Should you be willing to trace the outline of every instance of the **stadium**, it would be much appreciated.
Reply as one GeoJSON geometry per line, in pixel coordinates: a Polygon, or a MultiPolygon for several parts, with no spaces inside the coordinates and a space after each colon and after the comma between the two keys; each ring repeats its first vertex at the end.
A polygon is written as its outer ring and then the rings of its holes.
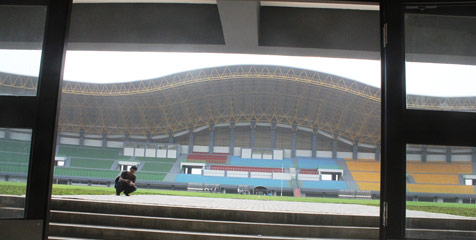
{"type": "MultiPolygon", "coordinates": [[[[108,186],[120,172],[134,166],[138,167],[138,186],[144,188],[179,189],[183,190],[249,194],[281,195],[301,197],[310,196],[378,199],[380,190],[380,89],[356,81],[325,73],[289,67],[258,65],[239,65],[187,71],[155,79],[124,83],[100,84],[65,81],[63,87],[54,178],[55,183],[79,185],[108,186]]],[[[407,145],[407,200],[424,201],[474,203],[476,171],[474,150],[470,148],[407,145]]],[[[26,179],[29,147],[30,134],[17,129],[3,129],[0,133],[2,139],[0,173],[8,182],[26,179]]],[[[411,95],[408,99],[409,106],[428,109],[444,107],[449,110],[474,111],[476,98],[448,98],[411,95]]],[[[2,73],[0,78],[1,86],[11,92],[26,94],[34,89],[36,79],[31,77],[2,73]]]]}
{"type": "Polygon", "coordinates": [[[112,0],[24,1],[10,0],[0,4],[0,131],[0,225],[3,239],[110,239],[233,240],[280,239],[476,239],[476,132],[475,35],[474,1],[429,1],[213,0],[112,0]],[[133,167],[137,170],[137,191],[120,194],[114,189],[116,176],[133,167]]]}

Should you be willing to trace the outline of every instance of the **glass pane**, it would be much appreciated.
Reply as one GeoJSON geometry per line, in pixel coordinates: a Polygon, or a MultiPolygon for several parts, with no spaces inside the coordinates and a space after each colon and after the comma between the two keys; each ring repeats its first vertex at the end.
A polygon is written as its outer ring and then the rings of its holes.
{"type": "Polygon", "coordinates": [[[29,96],[35,96],[37,91],[38,78],[41,59],[42,46],[46,13],[46,7],[42,6],[0,6],[0,95],[29,96]]]}
{"type": "Polygon", "coordinates": [[[29,164],[31,140],[31,135],[32,131],[29,129],[4,129],[0,129],[0,211],[0,218],[23,218],[24,204],[24,197],[26,193],[26,186],[29,164]]]}
{"type": "Polygon", "coordinates": [[[413,145],[407,145],[407,196],[406,211],[407,219],[406,223],[407,227],[406,234],[408,238],[417,239],[474,239],[476,227],[476,194],[475,190],[476,186],[476,148],[468,147],[413,145]]]}
{"type": "MultiPolygon", "coordinates": [[[[146,3],[142,4],[74,4],[69,40],[73,49],[67,52],[59,121],[60,135],[58,156],[66,158],[65,164],[56,166],[55,176],[59,183],[75,185],[103,185],[104,194],[115,195],[113,179],[126,167],[137,163],[137,193],[178,195],[177,206],[185,195],[222,198],[214,207],[233,208],[227,198],[263,200],[261,210],[271,210],[280,203],[287,212],[312,210],[315,214],[328,211],[318,205],[324,203],[353,203],[370,210],[362,214],[372,219],[379,214],[380,136],[380,87],[379,20],[378,6],[366,6],[315,4],[256,5],[255,1],[236,2],[243,14],[227,11],[236,8],[219,7],[231,1],[219,1],[219,5],[146,3]],[[242,16],[254,16],[254,21],[242,16]],[[183,15],[184,11],[197,15],[183,15]]],[[[325,205],[333,213],[353,215],[356,208],[348,205],[325,205]]],[[[367,238],[375,238],[375,231],[369,229],[367,238]]],[[[151,195],[149,199],[162,200],[151,195]]]]}
{"type": "Polygon", "coordinates": [[[476,44],[476,27],[476,17],[475,13],[476,7],[472,6],[456,7],[437,7],[433,6],[426,9],[422,8],[418,10],[408,9],[405,18],[406,74],[407,108],[412,109],[418,109],[471,112],[476,112],[476,44]],[[464,13],[461,17],[450,14],[458,11],[464,13]]]}

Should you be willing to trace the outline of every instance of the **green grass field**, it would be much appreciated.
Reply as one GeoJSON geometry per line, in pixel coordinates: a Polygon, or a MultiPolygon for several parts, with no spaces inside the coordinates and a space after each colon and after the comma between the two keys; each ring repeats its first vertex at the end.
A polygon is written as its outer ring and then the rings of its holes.
{"type": "MultiPolygon", "coordinates": [[[[268,201],[281,201],[304,202],[329,203],[350,204],[354,204],[375,206],[379,206],[379,200],[354,199],[332,198],[325,198],[307,197],[301,198],[291,197],[247,195],[213,193],[164,190],[155,190],[139,189],[133,194],[138,195],[171,195],[178,196],[201,197],[219,198],[240,199],[248,199],[268,201]]],[[[476,217],[476,204],[441,203],[425,202],[417,202],[407,201],[407,210],[413,210],[437,213],[441,213],[472,217],[476,217]]],[[[53,195],[111,195],[115,194],[115,189],[111,187],[96,187],[82,186],[60,185],[53,184],[53,195]]],[[[25,183],[0,182],[0,194],[13,195],[25,195],[25,183]]]]}

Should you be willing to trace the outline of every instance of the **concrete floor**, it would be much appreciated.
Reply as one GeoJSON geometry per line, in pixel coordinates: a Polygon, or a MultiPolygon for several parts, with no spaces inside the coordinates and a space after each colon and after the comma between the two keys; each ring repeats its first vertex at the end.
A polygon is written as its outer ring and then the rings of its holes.
{"type": "MultiPolygon", "coordinates": [[[[157,195],[131,195],[129,198],[123,195],[119,196],[111,195],[71,195],[69,196],[53,196],[53,198],[68,199],[80,199],[96,201],[118,202],[136,204],[150,204],[166,206],[178,206],[204,208],[219,209],[242,210],[279,212],[307,213],[348,215],[373,216],[379,216],[379,207],[348,204],[315,203],[297,202],[275,201],[257,200],[233,199],[214,198],[192,197],[157,195]]],[[[419,211],[407,210],[406,213],[407,217],[430,218],[455,219],[471,219],[476,220],[476,218],[467,217],[444,214],[423,212],[419,211]]]]}

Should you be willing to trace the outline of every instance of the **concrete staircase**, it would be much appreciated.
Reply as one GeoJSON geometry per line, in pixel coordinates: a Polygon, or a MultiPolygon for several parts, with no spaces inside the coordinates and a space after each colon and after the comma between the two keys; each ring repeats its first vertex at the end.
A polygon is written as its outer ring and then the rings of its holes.
{"type": "Polygon", "coordinates": [[[344,238],[373,239],[378,237],[378,217],[343,216],[335,215],[301,214],[278,212],[242,211],[219,209],[206,209],[196,208],[127,204],[122,203],[90,202],[79,200],[59,200],[53,200],[51,215],[50,236],[101,239],[120,239],[124,238],[135,239],[258,239],[289,239],[344,238]]]}
{"type": "Polygon", "coordinates": [[[165,176],[163,181],[168,182],[173,182],[180,171],[180,163],[189,155],[185,154],[181,154],[177,159],[166,176],[165,176]]]}
{"type": "MultiPolygon", "coordinates": [[[[148,205],[139,205],[130,203],[93,202],[82,200],[60,199],[52,199],[50,218],[50,239],[185,239],[222,239],[226,240],[277,239],[315,239],[320,238],[373,239],[378,238],[378,217],[295,213],[282,212],[241,211],[222,209],[208,209],[188,207],[179,207],[148,205]]],[[[476,239],[476,225],[473,220],[425,219],[412,218],[407,220],[407,225],[412,228],[407,230],[408,238],[461,239],[476,239]]],[[[21,214],[24,199],[20,197],[0,196],[0,216],[7,214],[21,214]]]]}

